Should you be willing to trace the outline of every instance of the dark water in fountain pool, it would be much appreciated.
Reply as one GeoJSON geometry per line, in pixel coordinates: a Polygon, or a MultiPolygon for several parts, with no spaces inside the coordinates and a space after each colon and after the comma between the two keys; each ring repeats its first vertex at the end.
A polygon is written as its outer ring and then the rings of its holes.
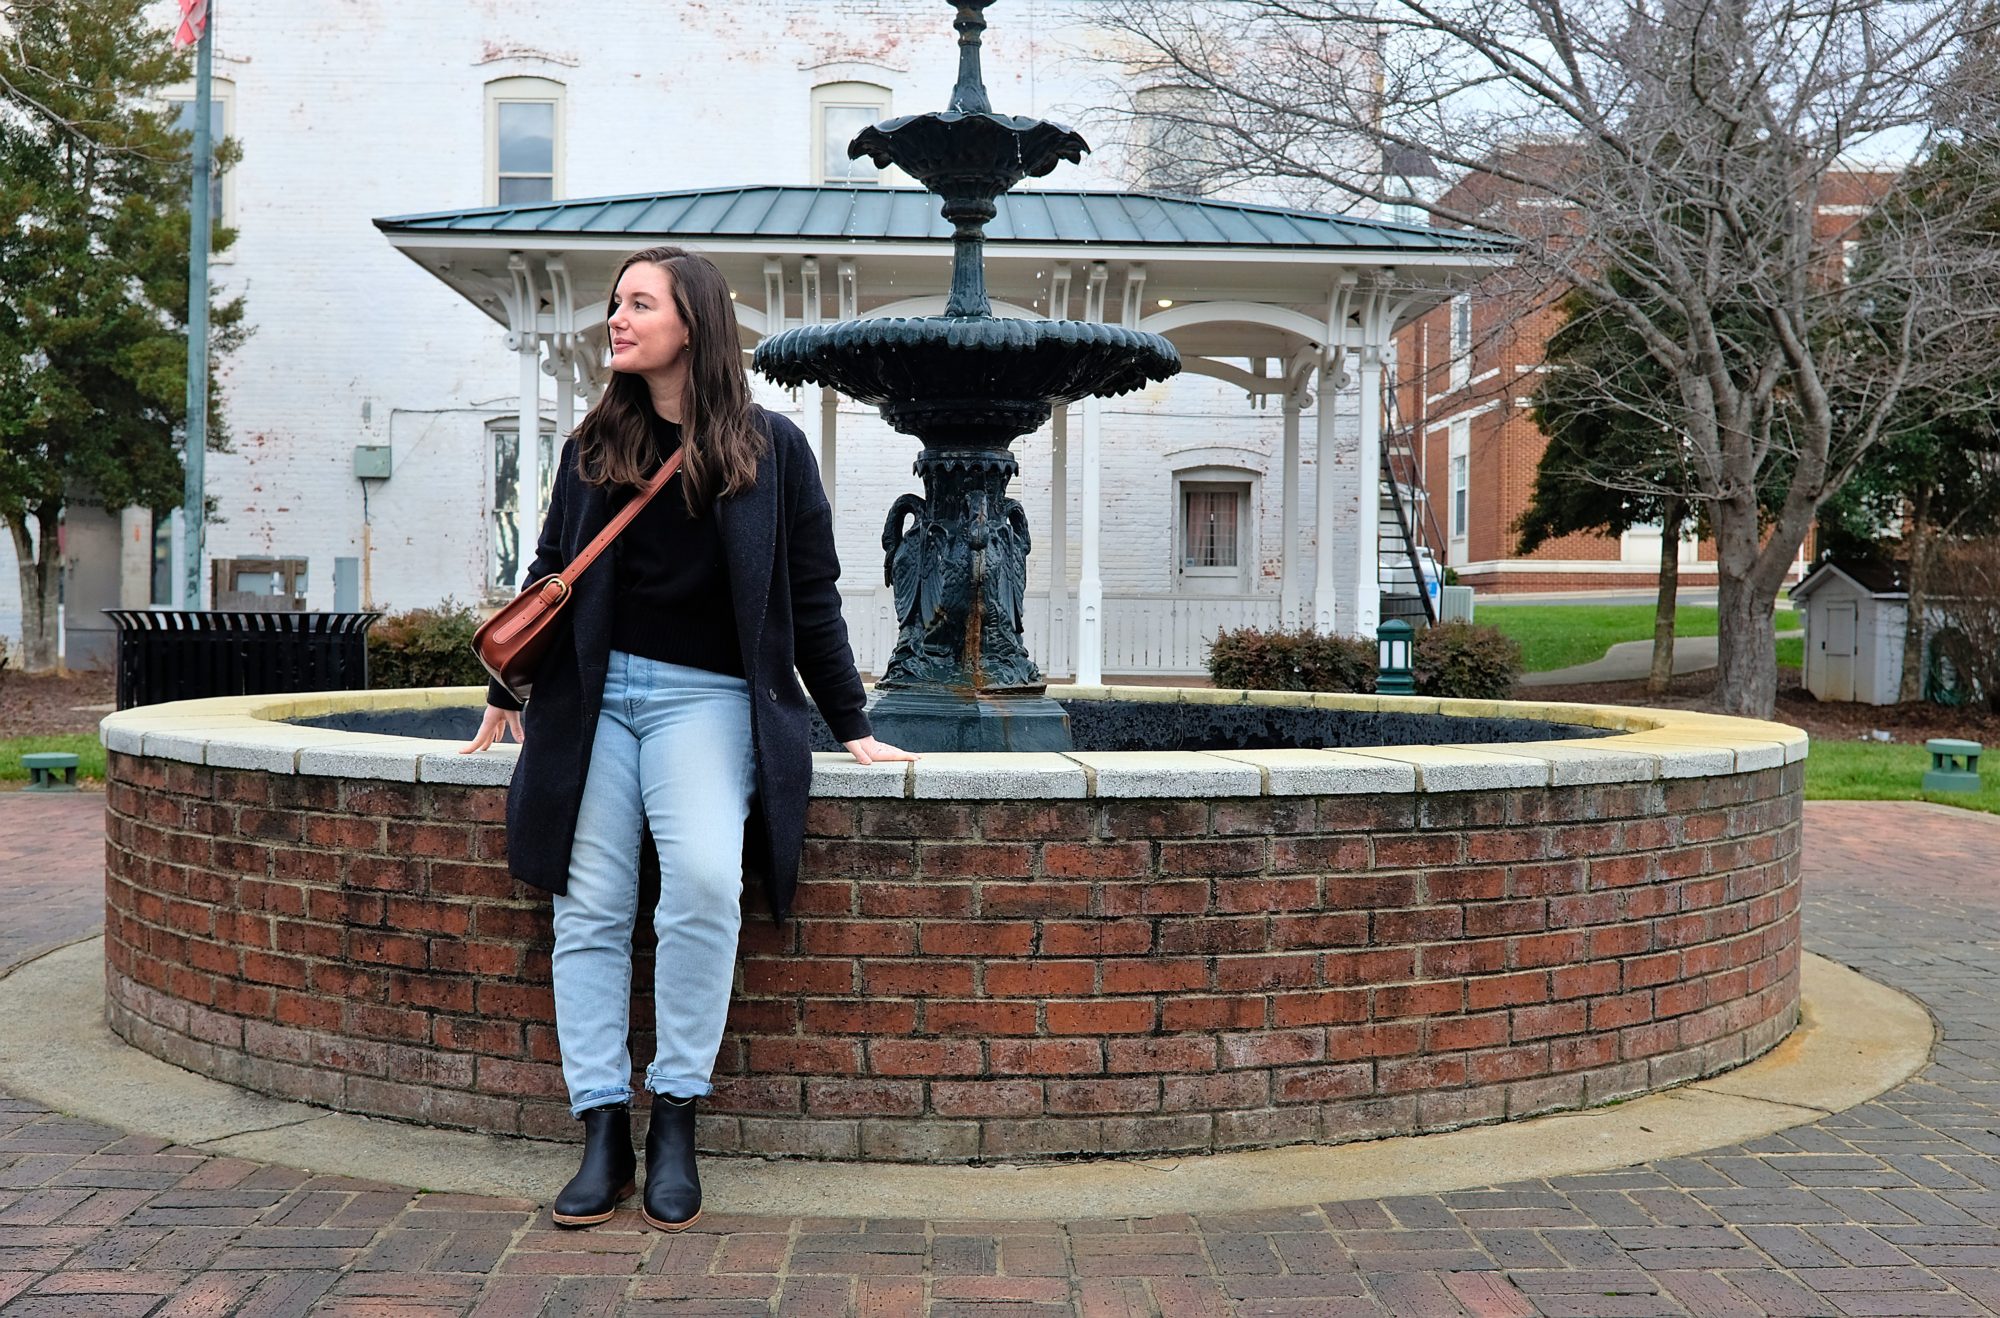
{"type": "MultiPolygon", "coordinates": [[[[1309,749],[1405,745],[1528,742],[1612,735],[1604,729],[1536,720],[1412,713],[1162,702],[1085,700],[1061,702],[1070,715],[1076,749],[1083,751],[1309,749]]],[[[354,711],[295,721],[305,726],[376,735],[405,736],[464,742],[477,730],[481,713],[477,707],[436,707],[354,711]]],[[[838,750],[839,745],[815,714],[812,732],[814,750],[838,750]]]]}

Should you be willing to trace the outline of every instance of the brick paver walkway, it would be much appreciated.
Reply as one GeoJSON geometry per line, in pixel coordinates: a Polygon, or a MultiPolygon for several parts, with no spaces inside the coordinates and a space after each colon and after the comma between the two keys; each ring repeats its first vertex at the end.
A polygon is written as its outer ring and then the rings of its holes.
{"type": "MultiPolygon", "coordinates": [[[[1922,998],[1944,1027],[1936,1058],[1919,1076],[1878,1100],[1758,1143],[1611,1173],[1531,1181],[1449,1195],[1314,1205],[1261,1213],[1050,1223],[743,1218],[711,1211],[698,1230],[674,1238],[644,1230],[628,1210],[599,1230],[562,1234],[529,1202],[431,1194],[262,1166],[78,1122],[0,1097],[0,1315],[427,1315],[758,1314],[1028,1318],[1032,1315],[1374,1315],[1616,1318],[1620,1315],[1972,1315],[2000,1313],[2000,888],[2000,819],[1908,805],[1853,803],[1809,806],[1807,930],[1811,947],[1922,998]]],[[[94,919],[98,853],[92,803],[0,796],[0,965],[85,932],[94,919]]]]}

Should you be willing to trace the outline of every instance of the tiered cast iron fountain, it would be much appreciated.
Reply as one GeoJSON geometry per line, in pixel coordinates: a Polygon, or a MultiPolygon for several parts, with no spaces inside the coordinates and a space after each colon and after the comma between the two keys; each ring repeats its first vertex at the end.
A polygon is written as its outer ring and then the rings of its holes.
{"type": "Polygon", "coordinates": [[[1020,467],[1009,445],[1047,422],[1053,407],[1091,396],[1119,395],[1178,373],[1179,354],[1164,338],[1122,327],[1065,320],[1000,319],[992,316],[983,267],[984,226],[996,214],[995,199],[1026,177],[1040,177],[1089,150],[1080,134],[1055,123],[993,112],[979,64],[985,10],[994,0],[953,0],[960,48],[959,74],[949,109],[894,119],[862,131],[849,146],[849,155],[899,167],[943,198],[942,214],[955,225],[953,279],[943,316],[842,321],[790,330],[763,341],[754,352],[755,367],[782,386],[822,385],[878,407],[888,423],[925,444],[913,467],[926,491],[897,498],[884,526],[885,574],[892,591],[900,633],[880,681],[871,719],[883,738],[919,751],[1069,750],[1069,723],[1025,646],[1022,628],[1030,536],[1025,512],[1006,487],[1020,467]]]}

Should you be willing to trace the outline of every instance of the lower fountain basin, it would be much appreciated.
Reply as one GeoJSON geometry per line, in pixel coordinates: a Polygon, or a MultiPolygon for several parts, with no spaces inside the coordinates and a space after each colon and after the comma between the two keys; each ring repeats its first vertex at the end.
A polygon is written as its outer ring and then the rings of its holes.
{"type": "MultiPolygon", "coordinates": [[[[930,756],[914,765],[860,766],[833,754],[817,758],[796,919],[779,928],[748,903],[735,1005],[699,1137],[715,1153],[913,1161],[1023,1160],[1265,1147],[1431,1130],[1613,1100],[1730,1068],[1781,1040],[1796,1021],[1802,732],[1772,724],[1668,711],[1237,692],[1058,688],[1078,727],[1234,748],[930,756]],[[1388,736],[1423,727],[1451,744],[1253,745],[1278,723],[1388,736]]],[[[344,1111],[506,1134],[573,1138],[556,1061],[546,900],[506,876],[504,801],[512,750],[460,757],[454,741],[298,724],[431,710],[462,720],[484,697],[470,689],[210,700],[129,710],[107,718],[107,1014],[131,1044],[196,1072],[344,1111]]],[[[648,1056],[650,1001],[635,1001],[635,1055],[648,1056]]],[[[637,983],[650,980],[642,930],[637,983]]]]}

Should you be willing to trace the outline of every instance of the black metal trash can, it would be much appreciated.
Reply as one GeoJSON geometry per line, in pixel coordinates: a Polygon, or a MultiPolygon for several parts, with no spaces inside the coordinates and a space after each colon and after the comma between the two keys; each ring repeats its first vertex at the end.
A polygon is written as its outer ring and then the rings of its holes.
{"type": "Polygon", "coordinates": [[[103,610],[117,627],[117,708],[205,697],[357,689],[367,688],[366,632],[380,613],[378,612],[103,610]]]}

